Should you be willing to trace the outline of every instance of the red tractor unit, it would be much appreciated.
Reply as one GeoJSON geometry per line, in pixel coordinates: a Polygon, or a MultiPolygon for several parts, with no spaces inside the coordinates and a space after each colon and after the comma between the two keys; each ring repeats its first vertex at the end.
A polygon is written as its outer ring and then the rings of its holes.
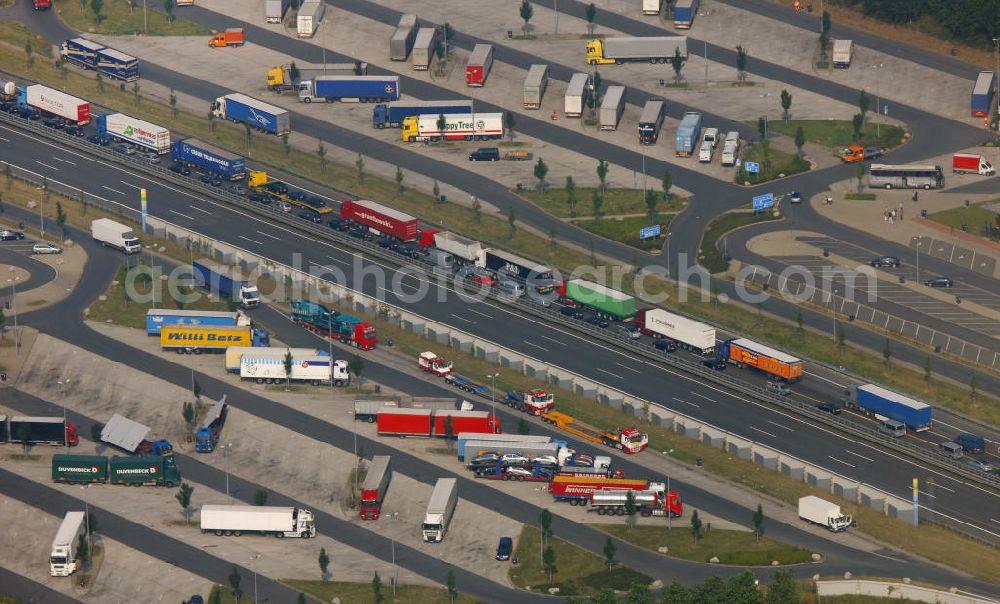
{"type": "Polygon", "coordinates": [[[374,456],[362,487],[360,506],[360,515],[363,520],[377,520],[380,514],[382,504],[392,476],[391,456],[374,456]]]}
{"type": "Polygon", "coordinates": [[[452,362],[441,358],[431,351],[427,351],[420,354],[418,360],[418,365],[422,371],[438,376],[444,376],[451,373],[453,366],[452,362]]]}

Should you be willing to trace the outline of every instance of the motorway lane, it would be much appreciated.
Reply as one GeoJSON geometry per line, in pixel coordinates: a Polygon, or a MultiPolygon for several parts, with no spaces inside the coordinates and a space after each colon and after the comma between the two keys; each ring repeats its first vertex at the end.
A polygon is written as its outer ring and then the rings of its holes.
{"type": "MultiPolygon", "coordinates": [[[[924,472],[917,466],[891,478],[873,462],[847,465],[830,460],[843,460],[845,444],[842,437],[818,431],[817,437],[826,450],[817,454],[816,441],[788,440],[783,431],[768,430],[768,421],[781,424],[788,420],[785,414],[758,404],[748,405],[744,399],[722,393],[709,404],[698,403],[698,396],[686,394],[699,391],[701,385],[691,378],[629,355],[621,355],[609,366],[610,349],[564,330],[510,313],[504,306],[494,303],[485,303],[473,308],[451,296],[443,303],[423,303],[416,309],[430,318],[477,331],[483,337],[632,393],[647,400],[658,401],[750,439],[770,445],[817,464],[852,476],[907,498],[905,486],[911,474],[924,472]],[[567,341],[580,343],[582,353],[569,355],[565,351],[567,341]],[[643,378],[637,380],[637,367],[643,368],[643,378]],[[672,399],[662,397],[663,392],[672,392],[672,399]]],[[[350,277],[361,267],[373,267],[350,252],[276,226],[269,230],[265,222],[259,221],[259,233],[278,233],[282,238],[263,237],[253,251],[287,264],[299,263],[306,271],[323,267],[341,271],[350,277]]],[[[192,207],[210,207],[213,213],[200,218],[195,226],[206,234],[243,246],[229,234],[234,220],[246,217],[225,205],[202,200],[173,187],[165,189],[149,179],[144,185],[150,187],[150,212],[177,223],[176,214],[192,213],[192,207]],[[173,202],[178,198],[187,200],[180,207],[173,202]]],[[[127,173],[126,183],[136,185],[134,178],[145,178],[118,167],[98,164],[85,175],[74,172],[59,175],[78,179],[68,184],[85,187],[95,174],[100,174],[99,182],[109,182],[127,173]],[[105,170],[112,170],[115,174],[105,177],[105,170]]],[[[953,502],[940,501],[938,509],[958,518],[965,518],[964,513],[974,513],[973,507],[960,498],[953,502]]],[[[359,287],[370,294],[387,296],[389,301],[412,307],[412,301],[403,301],[387,292],[370,278],[359,287]]],[[[840,389],[833,385],[819,382],[796,389],[804,393],[817,386],[822,387],[814,396],[820,400],[828,400],[840,389]]],[[[37,146],[24,144],[19,155],[22,159],[31,159],[26,153],[37,146]]],[[[409,283],[421,286],[411,277],[409,283]]]]}
{"type": "Polygon", "coordinates": [[[0,594],[16,598],[18,603],[67,604],[79,603],[80,601],[21,575],[15,573],[4,567],[0,567],[0,594]]]}

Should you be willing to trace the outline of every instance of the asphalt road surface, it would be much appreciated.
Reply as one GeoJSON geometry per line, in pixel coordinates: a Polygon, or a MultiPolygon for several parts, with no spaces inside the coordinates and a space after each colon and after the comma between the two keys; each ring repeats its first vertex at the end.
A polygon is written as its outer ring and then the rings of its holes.
{"type": "Polygon", "coordinates": [[[81,601],[70,597],[0,566],[0,594],[15,597],[20,604],[34,603],[45,604],[71,604],[77,603],[81,601]]]}

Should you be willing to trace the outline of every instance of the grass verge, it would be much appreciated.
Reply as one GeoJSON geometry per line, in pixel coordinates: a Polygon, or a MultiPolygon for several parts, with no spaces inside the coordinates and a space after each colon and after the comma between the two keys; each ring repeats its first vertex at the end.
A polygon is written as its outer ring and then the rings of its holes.
{"type": "MultiPolygon", "coordinates": [[[[595,188],[582,187],[576,189],[574,196],[576,200],[575,208],[571,208],[567,202],[567,193],[565,188],[547,188],[543,190],[524,190],[515,192],[556,217],[563,218],[572,218],[594,214],[592,200],[595,188]]],[[[609,217],[619,215],[646,214],[648,210],[646,205],[644,192],[639,189],[626,189],[610,188],[605,191],[601,208],[602,216],[609,217]]],[[[672,195],[668,203],[664,204],[664,197],[662,191],[655,192],[658,212],[678,212],[684,208],[686,201],[677,195],[672,195]]],[[[656,182],[650,183],[655,186],[656,182]]]]}
{"type": "Polygon", "coordinates": [[[877,198],[877,194],[873,193],[846,193],[844,198],[848,200],[871,201],[875,201],[877,198]]]}
{"type": "MultiPolygon", "coordinates": [[[[792,120],[786,121],[776,120],[768,122],[768,131],[782,134],[790,137],[794,137],[798,128],[802,127],[806,142],[812,142],[833,149],[840,149],[855,144],[853,136],[853,126],[850,120],[792,120]]],[[[869,122],[865,124],[862,130],[862,144],[875,145],[889,149],[894,148],[902,144],[905,130],[899,126],[869,122]]]]}
{"type": "Polygon", "coordinates": [[[630,529],[625,524],[591,524],[592,528],[605,532],[642,548],[656,552],[661,546],[669,548],[666,556],[699,562],[707,562],[716,556],[721,564],[748,566],[770,566],[774,560],[782,564],[798,564],[812,561],[810,551],[763,537],[757,542],[752,532],[745,531],[714,529],[706,533],[696,544],[685,519],[674,520],[674,528],[667,531],[666,527],[638,526],[630,529]]]}
{"type": "Polygon", "coordinates": [[[699,262],[712,274],[724,272],[729,268],[729,260],[719,245],[719,239],[734,229],[749,225],[776,219],[771,212],[729,212],[718,217],[709,223],[704,233],[699,251],[699,262]]]}
{"type": "Polygon", "coordinates": [[[933,213],[928,215],[929,219],[958,230],[965,224],[970,233],[980,233],[984,224],[990,227],[996,226],[997,213],[984,206],[997,203],[999,199],[994,199],[973,204],[968,207],[960,207],[933,213]]]}
{"type": "Polygon", "coordinates": [[[743,151],[741,166],[737,170],[734,179],[736,183],[754,185],[810,170],[811,166],[809,162],[792,154],[772,148],[768,144],[768,151],[763,144],[754,144],[743,151]],[[760,166],[760,173],[747,173],[744,168],[746,162],[757,162],[760,166]]]}
{"type": "Polygon", "coordinates": [[[100,23],[96,20],[90,2],[82,2],[78,0],[55,0],[55,7],[62,19],[71,27],[79,31],[110,35],[131,35],[145,31],[145,35],[164,36],[191,36],[211,34],[211,30],[194,22],[176,17],[171,21],[164,12],[152,8],[153,2],[144,10],[143,3],[137,2],[135,8],[130,8],[130,4],[124,0],[103,3],[100,23]]]}
{"type": "MultiPolygon", "coordinates": [[[[323,602],[331,602],[335,598],[346,604],[376,604],[372,583],[356,583],[337,581],[316,581],[292,579],[284,579],[280,581],[291,588],[314,597],[323,602]]],[[[393,603],[450,604],[449,594],[445,588],[422,586],[398,585],[394,597],[390,583],[390,577],[387,572],[385,576],[380,576],[382,584],[382,603],[393,603]]],[[[459,604],[475,604],[477,600],[461,594],[461,586],[457,586],[459,593],[455,601],[459,604]]]]}
{"type": "Polygon", "coordinates": [[[602,237],[623,243],[644,251],[659,251],[663,246],[663,238],[657,238],[642,240],[639,237],[640,230],[653,224],[660,224],[662,233],[666,233],[675,214],[658,214],[654,222],[650,223],[649,218],[645,216],[615,217],[606,216],[599,220],[574,220],[573,223],[586,230],[602,237]]]}
{"type": "Polygon", "coordinates": [[[602,558],[556,537],[550,537],[547,544],[555,553],[554,571],[551,580],[543,567],[540,555],[540,530],[530,526],[523,526],[515,551],[519,564],[510,568],[509,576],[513,584],[519,588],[543,592],[553,587],[558,588],[560,596],[591,595],[602,589],[607,588],[624,591],[636,584],[648,585],[653,580],[646,575],[629,568],[615,565],[610,569],[602,558]]]}

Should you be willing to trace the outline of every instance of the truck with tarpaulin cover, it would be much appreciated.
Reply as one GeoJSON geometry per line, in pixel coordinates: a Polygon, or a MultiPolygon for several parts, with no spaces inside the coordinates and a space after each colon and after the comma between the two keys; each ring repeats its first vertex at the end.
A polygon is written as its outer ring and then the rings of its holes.
{"type": "Polygon", "coordinates": [[[171,159],[185,164],[191,167],[207,170],[226,180],[240,180],[246,177],[247,172],[245,158],[197,139],[191,138],[186,138],[173,143],[171,149],[171,159]]]}
{"type": "Polygon", "coordinates": [[[850,387],[851,395],[845,406],[869,416],[880,416],[901,422],[913,431],[918,432],[930,430],[933,426],[932,407],[926,403],[889,390],[874,384],[866,384],[850,387]]]}
{"type": "Polygon", "coordinates": [[[166,326],[161,329],[160,338],[160,345],[162,350],[173,350],[181,354],[201,354],[205,352],[224,352],[228,346],[269,346],[270,342],[268,333],[264,330],[251,327],[231,326],[166,326]]]}
{"type": "Polygon", "coordinates": [[[602,285],[580,279],[572,279],[565,282],[556,289],[557,294],[593,310],[598,315],[620,321],[629,321],[636,313],[636,305],[635,298],[629,295],[602,285]]]}
{"type": "Polygon", "coordinates": [[[721,344],[718,349],[720,357],[731,363],[741,367],[752,367],[766,374],[788,382],[794,382],[800,380],[804,374],[804,369],[802,360],[789,354],[744,338],[736,338],[727,340],[721,344]]]}

